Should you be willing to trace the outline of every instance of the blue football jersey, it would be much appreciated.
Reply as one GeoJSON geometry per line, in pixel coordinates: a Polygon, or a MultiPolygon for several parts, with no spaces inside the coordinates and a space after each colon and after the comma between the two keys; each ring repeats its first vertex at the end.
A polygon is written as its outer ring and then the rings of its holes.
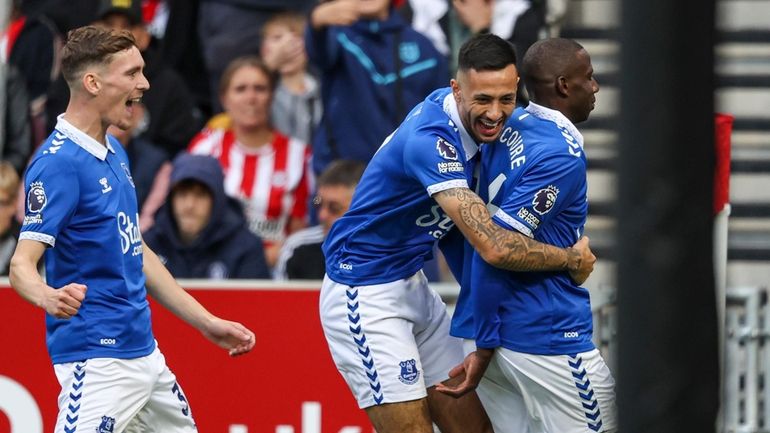
{"type": "MultiPolygon", "coordinates": [[[[486,201],[495,222],[508,230],[515,230],[540,242],[560,247],[570,247],[582,236],[587,215],[586,159],[581,135],[570,121],[559,112],[531,103],[526,109],[517,109],[507,123],[498,141],[482,150],[482,166],[479,184],[481,197],[486,201]]],[[[593,349],[592,336],[592,318],[588,291],[574,283],[567,272],[508,272],[488,264],[475,252],[472,260],[470,284],[464,285],[453,321],[453,335],[476,339],[477,347],[488,348],[503,347],[520,352],[547,355],[575,353],[593,349]]]]}
{"type": "Polygon", "coordinates": [[[150,354],[155,346],[151,325],[143,271],[142,241],[138,224],[137,200],[126,153],[117,140],[108,136],[108,147],[99,143],[60,117],[55,130],[36,152],[25,174],[26,208],[20,238],[47,243],[45,258],[47,284],[55,288],[71,283],[81,283],[88,286],[85,298],[78,313],[67,321],[46,314],[47,342],[49,353],[54,363],[63,363],[98,357],[135,358],[150,354]]]}
{"type": "Polygon", "coordinates": [[[353,286],[381,284],[409,277],[421,269],[425,260],[431,258],[434,245],[455,225],[431,196],[438,192],[457,187],[468,187],[472,184],[473,163],[478,147],[461,123],[450,88],[436,90],[413,109],[398,129],[387,138],[369,163],[356,189],[348,212],[334,224],[323,246],[328,276],[336,282],[353,286]]]}

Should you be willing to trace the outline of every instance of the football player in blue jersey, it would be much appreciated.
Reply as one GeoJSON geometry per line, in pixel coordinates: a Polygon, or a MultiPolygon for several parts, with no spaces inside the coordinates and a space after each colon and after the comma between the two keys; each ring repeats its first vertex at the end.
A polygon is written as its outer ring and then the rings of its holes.
{"type": "MultiPolygon", "coordinates": [[[[462,288],[463,294],[453,316],[452,335],[466,338],[465,349],[490,362],[477,390],[497,433],[583,433],[616,431],[617,427],[613,377],[592,341],[592,316],[588,291],[564,272],[512,272],[489,266],[478,253],[473,256],[470,283],[462,288]]],[[[495,223],[533,239],[556,246],[570,246],[583,236],[587,214],[586,159],[582,136],[574,125],[587,119],[595,104],[595,95],[599,90],[589,55],[583,47],[570,39],[557,39],[538,41],[527,52],[521,64],[522,75],[531,98],[529,106],[515,110],[496,143],[482,152],[480,194],[489,204],[495,223]]],[[[479,379],[480,368],[460,386],[441,386],[439,390],[455,396],[473,388],[479,379]]]]}
{"type": "Polygon", "coordinates": [[[46,311],[47,345],[61,389],[55,433],[107,431],[118,433],[127,431],[195,432],[196,428],[185,396],[153,338],[147,294],[234,356],[251,351],[255,341],[254,334],[239,323],[227,321],[214,316],[181,288],[142,239],[138,223],[137,198],[125,151],[115,138],[106,134],[108,126],[129,127],[133,107],[150,86],[143,73],[144,62],[130,33],[86,26],[70,32],[62,53],[62,71],[70,89],[70,99],[66,112],[60,116],[55,130],[34,156],[25,174],[26,210],[19,241],[11,263],[10,282],[22,297],[46,311]],[[37,272],[37,263],[45,253],[46,281],[37,272]]]}
{"type": "MultiPolygon", "coordinates": [[[[559,248],[539,243],[516,231],[504,230],[493,223],[483,201],[472,190],[474,167],[480,144],[496,141],[515,106],[518,77],[513,46],[496,36],[487,34],[473,37],[461,47],[458,71],[449,88],[436,90],[408,114],[402,125],[385,140],[369,164],[355,192],[349,211],[334,224],[325,242],[326,274],[320,297],[320,313],[325,335],[336,365],[379,433],[432,433],[432,421],[445,433],[489,432],[493,430],[475,392],[458,399],[436,392],[435,386],[448,378],[448,371],[463,359],[461,340],[449,336],[449,318],[441,298],[429,288],[421,271],[424,261],[431,256],[436,241],[443,238],[455,225],[481,256],[495,266],[522,271],[569,271],[580,283],[587,278],[595,260],[584,238],[573,247],[559,248]]],[[[446,255],[457,259],[453,271],[462,280],[463,236],[449,235],[443,241],[446,255]]],[[[480,363],[469,356],[471,366],[480,363]]]]}

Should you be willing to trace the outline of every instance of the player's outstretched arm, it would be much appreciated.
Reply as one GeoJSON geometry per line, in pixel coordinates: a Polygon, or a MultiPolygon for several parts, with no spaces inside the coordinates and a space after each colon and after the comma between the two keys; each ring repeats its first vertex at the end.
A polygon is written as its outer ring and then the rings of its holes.
{"type": "Polygon", "coordinates": [[[494,223],[483,201],[468,188],[453,188],[436,193],[433,197],[485,261],[494,266],[513,271],[569,271],[576,283],[582,284],[593,269],[593,265],[596,260],[589,247],[587,237],[570,248],[560,248],[535,241],[517,232],[506,230],[494,223]]]}
{"type": "Polygon", "coordinates": [[[20,296],[29,302],[44,309],[48,314],[59,319],[69,319],[76,315],[85,297],[87,287],[82,284],[74,283],[68,284],[58,289],[53,288],[47,285],[37,271],[37,265],[45,250],[45,244],[34,240],[22,239],[18,243],[10,264],[9,278],[12,286],[20,296]]]}
{"type": "Polygon", "coordinates": [[[208,311],[194,298],[181,287],[161,262],[155,253],[143,242],[143,263],[148,293],[172,313],[200,331],[205,337],[219,346],[228,350],[231,356],[237,356],[249,352],[255,345],[255,334],[240,323],[224,320],[215,316],[208,311]]]}

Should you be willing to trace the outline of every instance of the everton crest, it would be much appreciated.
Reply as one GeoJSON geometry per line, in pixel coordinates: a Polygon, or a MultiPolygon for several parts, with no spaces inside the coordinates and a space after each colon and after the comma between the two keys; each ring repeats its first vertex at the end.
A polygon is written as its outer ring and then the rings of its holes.
{"type": "Polygon", "coordinates": [[[111,417],[106,416],[102,416],[101,422],[96,430],[97,433],[113,433],[114,429],[115,419],[111,417]]]}
{"type": "Polygon", "coordinates": [[[555,186],[551,185],[547,187],[539,190],[535,195],[532,202],[533,208],[536,212],[542,215],[548,213],[552,209],[556,202],[559,191],[555,186]]]}
{"type": "Polygon", "coordinates": [[[127,165],[125,163],[121,162],[121,166],[123,169],[128,180],[131,185],[131,186],[135,188],[135,185],[129,169],[127,165]]]}
{"type": "Polygon", "coordinates": [[[416,362],[413,358],[399,363],[400,367],[400,371],[399,380],[403,383],[407,385],[412,385],[416,383],[419,379],[420,373],[416,366],[416,362]]]}

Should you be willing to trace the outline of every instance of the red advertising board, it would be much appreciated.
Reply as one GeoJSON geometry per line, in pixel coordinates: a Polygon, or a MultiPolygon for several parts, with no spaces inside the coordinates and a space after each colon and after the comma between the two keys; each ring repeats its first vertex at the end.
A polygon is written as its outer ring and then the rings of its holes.
{"type": "MultiPolygon", "coordinates": [[[[169,366],[176,375],[188,398],[200,432],[215,433],[370,433],[372,429],[363,411],[359,409],[332,361],[322,333],[318,315],[318,291],[316,287],[268,285],[264,288],[235,287],[229,284],[227,288],[199,287],[189,292],[214,314],[243,323],[255,332],[258,342],[253,352],[238,358],[230,358],[226,352],[209,342],[195,330],[157,304],[152,305],[153,325],[156,338],[169,366]]],[[[45,346],[44,313],[21,298],[6,285],[0,285],[0,303],[5,309],[0,333],[0,433],[40,433],[53,431],[57,412],[56,401],[59,389],[45,346]]]]}

